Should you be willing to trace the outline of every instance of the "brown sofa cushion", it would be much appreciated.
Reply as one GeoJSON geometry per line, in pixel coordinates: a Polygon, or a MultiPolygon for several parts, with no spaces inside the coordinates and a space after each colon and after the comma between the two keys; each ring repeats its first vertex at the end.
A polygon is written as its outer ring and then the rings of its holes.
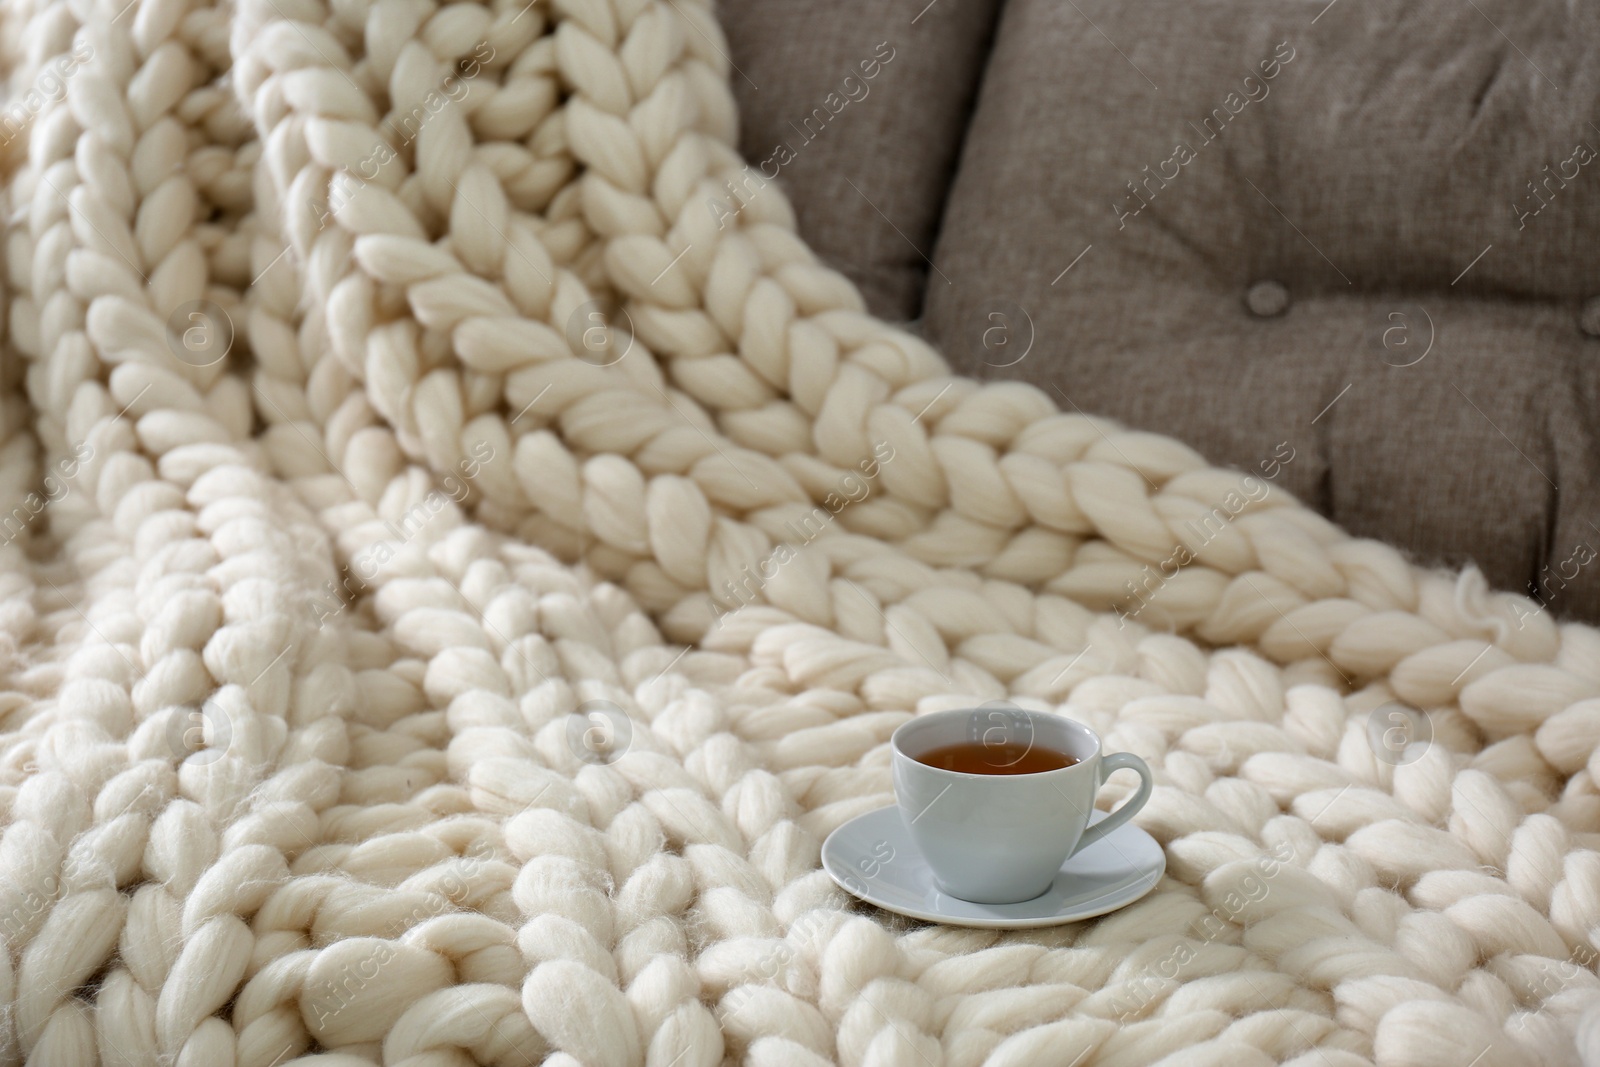
{"type": "MultiPolygon", "coordinates": [[[[1600,398],[1600,340],[1581,329],[1584,301],[1600,292],[1600,135],[1589,119],[1600,114],[1600,8],[1541,0],[1312,5],[1269,0],[1011,1],[1006,9],[934,258],[953,284],[929,286],[926,330],[963,371],[1040,383],[1062,404],[1181,437],[1215,460],[1254,470],[1285,442],[1296,452],[1278,482],[1349,528],[1409,547],[1426,561],[1478,562],[1500,586],[1545,589],[1556,611],[1600,619],[1600,565],[1573,566],[1600,547],[1600,453],[1593,427],[1600,398]]],[[[1600,334],[1600,304],[1588,316],[1600,334]]]]}
{"type": "Polygon", "coordinates": [[[794,204],[801,231],[813,250],[860,285],[871,311],[902,322],[918,315],[938,223],[984,65],[1001,0],[936,0],[925,7],[896,0],[831,0],[808,4],[758,0],[737,0],[723,5],[721,16],[735,70],[731,79],[741,114],[741,148],[748,161],[775,173],[794,204]]]}

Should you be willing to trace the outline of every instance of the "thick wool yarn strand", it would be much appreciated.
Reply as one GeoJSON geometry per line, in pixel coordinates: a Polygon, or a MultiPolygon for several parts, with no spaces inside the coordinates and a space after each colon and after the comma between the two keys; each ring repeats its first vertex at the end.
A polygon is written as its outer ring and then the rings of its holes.
{"type": "Polygon", "coordinates": [[[48,519],[4,547],[8,681],[0,858],[0,1062],[46,1064],[752,1064],[1577,1063],[1574,1035],[1594,1048],[1600,927],[1600,639],[1480,580],[1419,570],[1388,547],[1351,539],[1278,491],[1233,507],[1241,482],[1173,441],[1058,410],[1035,390],[955,380],[925,344],[865,316],[858,294],[806,250],[776,186],[741,199],[732,225],[709,208],[749,180],[735,152],[725,52],[711,9],[698,2],[435,3],[80,1],[12,11],[14,83],[24,93],[59,56],[79,57],[60,100],[43,98],[7,192],[8,379],[27,391],[4,409],[0,489],[21,502],[45,469],[75,471],[48,519]],[[1159,788],[1139,821],[1168,847],[1170,877],[1143,903],[1099,921],[1025,936],[887,924],[856,912],[817,868],[818,842],[836,824],[889,800],[884,741],[909,712],[1000,698],[1070,711],[1157,765],[1159,788]],[[199,366],[173,357],[167,323],[199,299],[221,308],[237,332],[232,358],[199,366]],[[1435,741],[1417,761],[1392,767],[1369,744],[1368,715],[1395,699],[1428,711],[1435,741]],[[573,711],[602,700],[629,716],[627,754],[593,764],[570,741],[573,711]],[[1107,613],[1155,569],[1160,591],[1129,621],[1107,613]],[[609,316],[605,359],[572,338],[609,316]],[[827,528],[778,557],[821,506],[827,528]]]}

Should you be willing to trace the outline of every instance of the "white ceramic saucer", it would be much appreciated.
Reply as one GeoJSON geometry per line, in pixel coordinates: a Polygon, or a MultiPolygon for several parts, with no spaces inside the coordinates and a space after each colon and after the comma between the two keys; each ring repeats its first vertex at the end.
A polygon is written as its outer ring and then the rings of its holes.
{"type": "MultiPolygon", "coordinates": [[[[832,831],[822,847],[822,865],[837,884],[852,894],[882,909],[920,920],[967,927],[1020,928],[1052,926],[1101,915],[1131,904],[1152,891],[1166,868],[1162,847],[1145,831],[1129,823],[1067,860],[1049,890],[1037,898],[1016,904],[980,904],[954,898],[940,891],[894,805],[860,815],[832,831]]],[[[1106,812],[1094,811],[1091,825],[1106,817],[1106,812]]]]}

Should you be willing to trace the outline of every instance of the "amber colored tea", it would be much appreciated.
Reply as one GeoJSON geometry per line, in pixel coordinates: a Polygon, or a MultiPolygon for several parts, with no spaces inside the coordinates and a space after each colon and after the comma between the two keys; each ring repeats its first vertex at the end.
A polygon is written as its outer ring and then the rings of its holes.
{"type": "Polygon", "coordinates": [[[962,773],[1007,775],[1039,773],[1068,767],[1080,762],[1076,757],[1044,747],[1024,742],[989,744],[977,741],[966,741],[934,748],[914,758],[919,762],[940,769],[962,773]]]}

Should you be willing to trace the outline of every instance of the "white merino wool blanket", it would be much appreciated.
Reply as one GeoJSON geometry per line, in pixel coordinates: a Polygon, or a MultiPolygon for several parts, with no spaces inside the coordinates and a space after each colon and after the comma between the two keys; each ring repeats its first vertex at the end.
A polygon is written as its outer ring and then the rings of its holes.
{"type": "Polygon", "coordinates": [[[4,6],[6,202],[0,650],[0,1064],[200,1067],[871,1065],[1562,1065],[1599,1046],[1600,633],[1337,530],[1257,473],[1216,470],[1176,441],[1057,409],[1036,389],[956,379],[925,344],[864,314],[857,292],[799,241],[785,197],[737,158],[724,43],[704,0],[11,0],[4,6]],[[820,840],[848,817],[891,802],[886,737],[913,713],[1002,699],[1072,714],[1152,763],[1159,786],[1137,821],[1166,846],[1169,872],[1152,895],[1120,913],[1055,929],[1002,934],[910,923],[853,902],[818,869],[820,840]]]}

